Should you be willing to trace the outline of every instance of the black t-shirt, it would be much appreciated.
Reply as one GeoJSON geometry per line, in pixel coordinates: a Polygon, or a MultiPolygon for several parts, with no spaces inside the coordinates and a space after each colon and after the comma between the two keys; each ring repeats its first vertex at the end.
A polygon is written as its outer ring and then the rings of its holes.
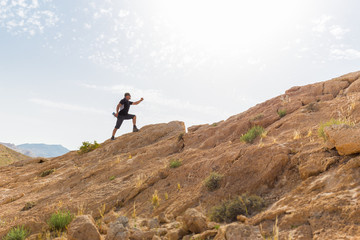
{"type": "Polygon", "coordinates": [[[127,115],[130,107],[131,104],[132,106],[133,102],[131,101],[129,101],[125,98],[123,98],[120,102],[121,105],[122,103],[121,109],[119,113],[119,115],[127,115]]]}

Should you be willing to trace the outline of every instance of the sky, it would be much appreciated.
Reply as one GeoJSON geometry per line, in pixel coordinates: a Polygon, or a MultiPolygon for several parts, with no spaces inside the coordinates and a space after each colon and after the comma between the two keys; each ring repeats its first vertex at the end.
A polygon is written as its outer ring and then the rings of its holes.
{"type": "MultiPolygon", "coordinates": [[[[0,0],[0,142],[61,144],[70,149],[77,149],[83,141],[95,141],[102,142],[110,137],[117,120],[111,115],[125,92],[131,92],[132,100],[145,99],[140,105],[130,107],[130,113],[137,115],[139,128],[145,125],[179,120],[185,122],[186,127],[224,120],[270,98],[282,94],[291,87],[327,80],[351,72],[360,70],[360,30],[358,26],[360,2],[355,0],[292,0],[254,0],[250,1],[226,0],[7,0],[0,0]]],[[[132,131],[131,121],[125,121],[116,136],[132,131]]]]}

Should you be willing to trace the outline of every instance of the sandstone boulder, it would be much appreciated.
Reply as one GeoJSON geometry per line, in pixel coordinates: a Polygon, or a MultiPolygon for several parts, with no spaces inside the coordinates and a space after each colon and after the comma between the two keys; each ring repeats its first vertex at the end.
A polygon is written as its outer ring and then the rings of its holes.
{"type": "Polygon", "coordinates": [[[182,239],[183,236],[185,236],[186,232],[184,229],[180,228],[176,229],[173,229],[169,231],[168,232],[165,236],[168,240],[175,240],[182,239]]]}
{"type": "Polygon", "coordinates": [[[170,222],[168,218],[167,217],[164,212],[160,213],[158,216],[158,220],[160,224],[167,223],[169,223],[170,222]]]}
{"type": "Polygon", "coordinates": [[[217,235],[218,231],[219,230],[207,230],[203,232],[192,236],[190,239],[197,239],[201,240],[212,239],[217,235]]]}
{"type": "Polygon", "coordinates": [[[184,229],[189,231],[193,233],[200,233],[206,230],[207,230],[207,225],[206,218],[202,213],[197,210],[193,208],[191,208],[186,210],[183,216],[183,223],[184,229]]]}
{"type": "Polygon", "coordinates": [[[68,239],[71,240],[86,240],[90,239],[95,240],[100,240],[101,238],[100,234],[95,225],[94,219],[93,219],[91,215],[80,215],[82,216],[77,216],[71,223],[68,228],[67,233],[68,239]]]}
{"type": "Polygon", "coordinates": [[[138,229],[135,229],[130,232],[130,239],[133,240],[152,240],[155,235],[156,235],[156,231],[155,230],[143,231],[142,231],[138,229]]]}
{"type": "Polygon", "coordinates": [[[259,240],[263,239],[261,235],[260,231],[258,227],[242,224],[237,223],[233,223],[228,225],[222,226],[219,230],[218,234],[215,236],[214,240],[225,240],[223,239],[230,240],[249,240],[247,239],[255,240],[259,240]]]}
{"type": "Polygon", "coordinates": [[[328,127],[325,128],[324,131],[330,144],[330,146],[334,146],[340,155],[349,155],[357,153],[360,153],[360,125],[352,126],[347,125],[343,124],[344,125],[335,125],[328,127]]]}
{"type": "Polygon", "coordinates": [[[128,226],[128,221],[127,217],[123,216],[121,216],[114,222],[110,223],[109,230],[108,228],[107,234],[105,240],[128,240],[130,237],[130,233],[127,228],[128,226]]]}
{"type": "Polygon", "coordinates": [[[160,227],[160,225],[158,219],[154,218],[149,220],[148,220],[147,224],[149,229],[152,229],[160,227]]]}

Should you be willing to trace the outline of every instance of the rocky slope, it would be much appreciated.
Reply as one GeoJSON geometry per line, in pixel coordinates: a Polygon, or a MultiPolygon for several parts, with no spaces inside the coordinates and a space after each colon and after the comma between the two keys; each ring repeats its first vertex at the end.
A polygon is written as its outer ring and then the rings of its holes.
{"type": "Polygon", "coordinates": [[[22,160],[28,159],[30,158],[22,154],[12,150],[0,144],[0,166],[2,166],[10,164],[14,162],[22,160]]]}
{"type": "Polygon", "coordinates": [[[281,239],[360,239],[360,159],[359,128],[357,122],[360,117],[360,72],[355,72],[327,81],[300,87],[293,87],[282,95],[269,100],[217,124],[193,126],[186,132],[182,122],[144,126],[139,133],[130,133],[122,136],[113,141],[106,141],[98,149],[82,155],[72,152],[50,160],[41,158],[18,162],[0,169],[0,236],[4,235],[12,226],[24,224],[34,233],[46,232],[46,221],[56,209],[67,209],[82,216],[77,217],[69,228],[69,239],[80,232],[82,226],[94,226],[92,218],[97,222],[98,228],[90,227],[94,239],[169,239],[190,239],[193,233],[199,239],[211,238],[220,239],[261,239],[261,235],[271,236],[277,218],[281,239]],[[266,206],[262,212],[245,219],[239,218],[243,223],[221,224],[220,228],[211,222],[202,223],[204,216],[208,216],[210,208],[225,200],[244,193],[257,194],[265,200],[266,206]],[[242,142],[239,138],[254,125],[263,126],[267,132],[250,144],[242,142]],[[208,191],[203,184],[205,178],[214,170],[224,176],[220,183],[220,188],[214,191],[208,191]],[[333,119],[341,119],[348,124],[324,128],[327,141],[317,135],[321,123],[333,119]],[[169,168],[169,161],[180,159],[183,164],[177,168],[169,168]],[[153,206],[151,199],[156,192],[160,199],[158,208],[153,206]],[[287,110],[284,117],[279,117],[278,110],[287,110]],[[52,170],[49,175],[43,176],[45,171],[52,170]],[[23,208],[28,202],[32,208],[23,208]],[[195,230],[192,225],[200,225],[195,230]]]}

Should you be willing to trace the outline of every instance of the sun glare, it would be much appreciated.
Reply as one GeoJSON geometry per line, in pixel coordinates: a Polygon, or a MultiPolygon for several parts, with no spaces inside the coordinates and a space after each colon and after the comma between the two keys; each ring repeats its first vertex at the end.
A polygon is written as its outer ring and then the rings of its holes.
{"type": "Polygon", "coordinates": [[[159,1],[157,8],[158,14],[161,18],[161,20],[171,27],[169,33],[185,42],[195,44],[196,47],[204,49],[212,53],[219,54],[225,51],[231,51],[242,52],[254,46],[259,46],[265,41],[270,41],[278,36],[281,30],[289,24],[294,16],[294,11],[295,6],[294,2],[288,1],[222,1],[200,0],[193,1],[187,0],[181,1],[159,1]]]}

